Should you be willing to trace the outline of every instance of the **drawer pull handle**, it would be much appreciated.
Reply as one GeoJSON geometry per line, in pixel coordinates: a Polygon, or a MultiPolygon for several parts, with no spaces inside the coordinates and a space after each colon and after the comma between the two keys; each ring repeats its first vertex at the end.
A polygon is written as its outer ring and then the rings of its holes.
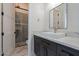
{"type": "Polygon", "coordinates": [[[64,50],[61,51],[70,55],[68,56],[72,56],[74,55],[69,52],[64,50]]]}

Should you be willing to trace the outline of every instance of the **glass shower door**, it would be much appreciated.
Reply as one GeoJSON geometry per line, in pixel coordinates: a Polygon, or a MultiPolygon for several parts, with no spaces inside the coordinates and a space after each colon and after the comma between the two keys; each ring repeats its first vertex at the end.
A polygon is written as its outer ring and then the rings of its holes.
{"type": "Polygon", "coordinates": [[[16,37],[16,47],[17,47],[21,46],[26,45],[26,41],[28,38],[28,15],[26,13],[16,12],[15,23],[16,36],[15,39],[16,37]]]}

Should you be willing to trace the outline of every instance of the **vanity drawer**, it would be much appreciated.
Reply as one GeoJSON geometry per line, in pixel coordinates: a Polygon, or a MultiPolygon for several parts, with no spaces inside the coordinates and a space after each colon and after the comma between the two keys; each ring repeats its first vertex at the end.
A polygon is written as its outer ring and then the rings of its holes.
{"type": "Polygon", "coordinates": [[[71,48],[63,45],[57,44],[57,55],[60,56],[79,56],[79,51],[71,48]]]}
{"type": "Polygon", "coordinates": [[[51,53],[52,51],[56,52],[57,44],[54,42],[47,40],[43,38],[42,37],[41,42],[46,48],[48,48],[52,50],[51,53]]]}

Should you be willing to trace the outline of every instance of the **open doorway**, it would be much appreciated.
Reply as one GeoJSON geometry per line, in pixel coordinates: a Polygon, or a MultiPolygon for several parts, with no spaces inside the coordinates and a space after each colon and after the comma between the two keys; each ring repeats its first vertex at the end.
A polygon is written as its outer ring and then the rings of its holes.
{"type": "Polygon", "coordinates": [[[12,53],[13,56],[17,56],[16,55],[20,56],[24,56],[28,55],[28,46],[27,41],[28,43],[28,11],[29,13],[28,8],[28,3],[16,3],[15,6],[15,48],[13,52],[12,53]],[[17,52],[18,52],[18,53],[17,54],[17,52]]]}

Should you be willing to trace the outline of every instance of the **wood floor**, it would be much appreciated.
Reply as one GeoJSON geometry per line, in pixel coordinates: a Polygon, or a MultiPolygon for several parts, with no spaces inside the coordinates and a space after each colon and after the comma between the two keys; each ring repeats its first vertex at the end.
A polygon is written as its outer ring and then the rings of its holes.
{"type": "Polygon", "coordinates": [[[28,47],[26,46],[23,46],[15,48],[13,52],[12,52],[10,56],[28,56],[28,47]]]}

